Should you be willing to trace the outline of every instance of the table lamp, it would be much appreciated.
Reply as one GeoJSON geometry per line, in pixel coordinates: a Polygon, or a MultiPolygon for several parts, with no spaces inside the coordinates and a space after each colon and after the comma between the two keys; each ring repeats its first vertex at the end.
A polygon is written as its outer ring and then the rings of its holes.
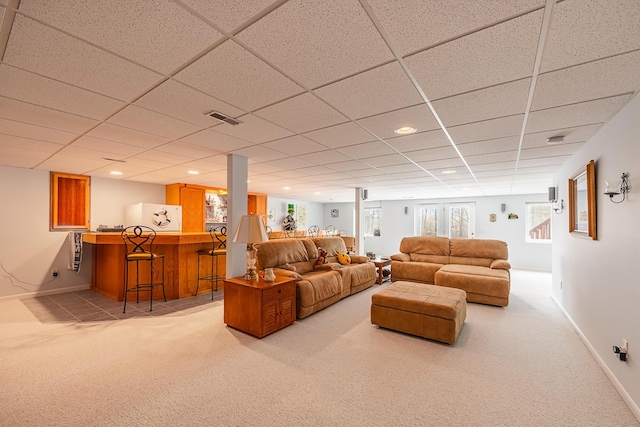
{"type": "Polygon", "coordinates": [[[247,255],[247,271],[245,275],[245,280],[258,280],[258,275],[256,270],[257,252],[257,248],[255,247],[255,243],[261,243],[269,240],[265,230],[262,215],[245,215],[241,217],[233,242],[247,243],[247,247],[246,251],[247,255]]]}

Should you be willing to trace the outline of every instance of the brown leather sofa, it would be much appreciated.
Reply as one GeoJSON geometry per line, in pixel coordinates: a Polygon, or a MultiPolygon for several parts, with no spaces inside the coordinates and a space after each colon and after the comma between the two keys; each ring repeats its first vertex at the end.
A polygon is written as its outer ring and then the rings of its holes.
{"type": "Polygon", "coordinates": [[[297,238],[287,238],[271,240],[258,246],[257,263],[259,269],[273,268],[276,275],[291,277],[296,279],[297,317],[303,318],[334,303],[347,296],[360,291],[369,287],[376,281],[376,268],[365,256],[351,255],[351,264],[343,266],[337,261],[337,252],[347,252],[345,244],[340,236],[335,237],[297,238]],[[318,246],[327,251],[327,263],[318,265],[318,246]]]}
{"type": "Polygon", "coordinates": [[[461,289],[467,292],[467,301],[506,307],[509,303],[510,283],[510,267],[506,242],[486,239],[450,239],[445,237],[419,236],[403,238],[400,244],[400,253],[391,256],[391,273],[392,281],[407,281],[431,284],[461,289]]]}

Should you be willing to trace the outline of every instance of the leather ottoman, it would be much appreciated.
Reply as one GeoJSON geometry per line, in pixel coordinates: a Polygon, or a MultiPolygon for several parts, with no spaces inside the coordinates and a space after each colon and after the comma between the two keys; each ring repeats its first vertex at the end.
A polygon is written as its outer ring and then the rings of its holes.
{"type": "Polygon", "coordinates": [[[398,280],[372,296],[371,315],[371,323],[382,327],[450,344],[455,342],[464,323],[466,316],[466,291],[459,289],[398,280]]]}

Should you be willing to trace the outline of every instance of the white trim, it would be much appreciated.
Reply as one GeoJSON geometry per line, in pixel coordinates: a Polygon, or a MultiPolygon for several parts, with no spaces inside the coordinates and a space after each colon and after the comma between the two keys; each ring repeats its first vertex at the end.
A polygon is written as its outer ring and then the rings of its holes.
{"type": "Polygon", "coordinates": [[[58,294],[62,293],[86,290],[90,289],[90,284],[83,284],[85,285],[80,285],[61,288],[24,293],[6,296],[0,296],[0,301],[16,299],[22,299],[38,297],[58,294]]]}
{"type": "Polygon", "coordinates": [[[629,408],[636,419],[640,422],[640,408],[638,407],[619,381],[587,339],[580,329],[569,315],[563,308],[556,299],[552,295],[551,299],[556,305],[565,317],[567,318],[585,346],[589,351],[611,382],[629,408]]]}

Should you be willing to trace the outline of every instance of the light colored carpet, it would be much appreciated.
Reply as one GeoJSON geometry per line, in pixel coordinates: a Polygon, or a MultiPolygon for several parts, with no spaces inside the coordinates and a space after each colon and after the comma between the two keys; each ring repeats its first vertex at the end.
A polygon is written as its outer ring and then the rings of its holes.
{"type": "Polygon", "coordinates": [[[379,328],[369,323],[370,296],[382,287],[375,285],[261,340],[224,326],[222,302],[163,316],[85,323],[41,324],[19,300],[0,301],[0,426],[17,426],[365,426],[636,426],[640,425],[549,296],[550,274],[514,270],[511,303],[506,309],[469,303],[467,319],[456,344],[451,346],[379,328]]]}

